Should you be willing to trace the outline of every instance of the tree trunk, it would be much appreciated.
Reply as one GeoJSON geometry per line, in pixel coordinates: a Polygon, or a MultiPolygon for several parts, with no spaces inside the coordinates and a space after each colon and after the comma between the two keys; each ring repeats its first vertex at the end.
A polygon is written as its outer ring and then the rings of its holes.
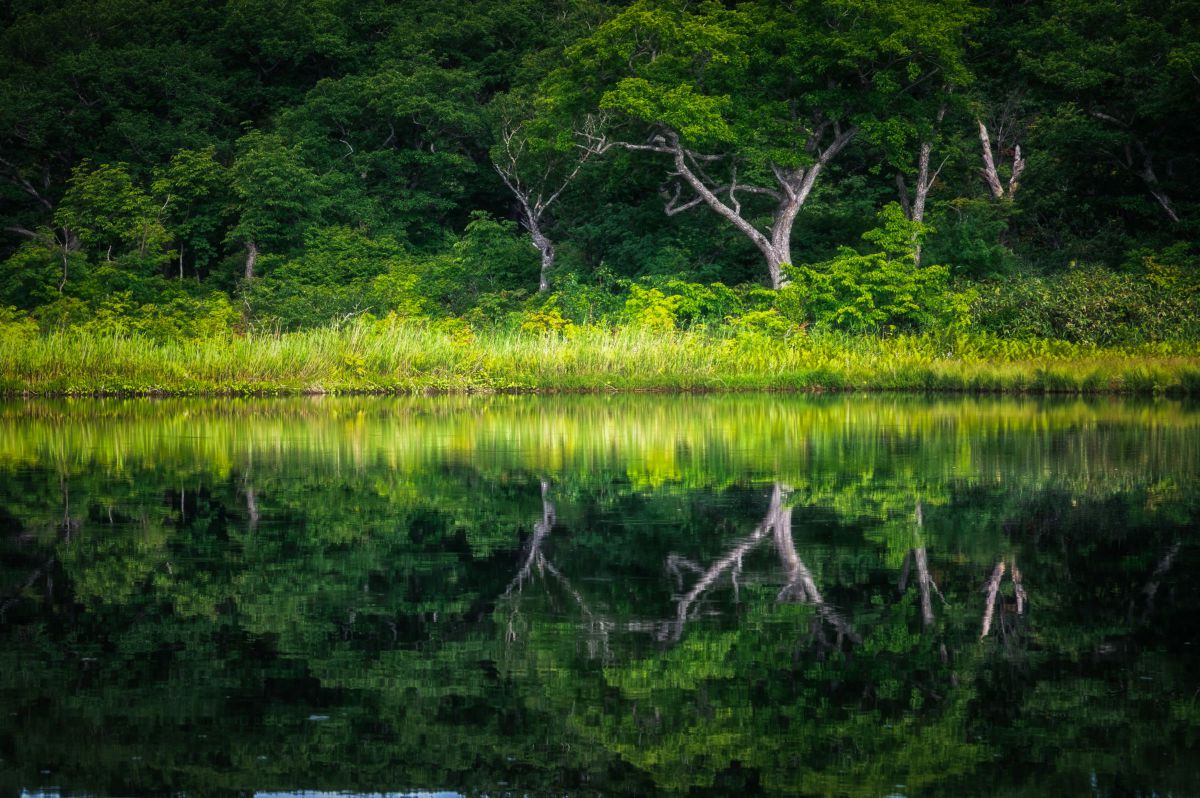
{"type": "Polygon", "coordinates": [[[1002,577],[1005,570],[1005,563],[1001,560],[996,565],[990,578],[985,587],[986,591],[985,607],[982,621],[981,640],[987,636],[993,621],[994,613],[999,597],[999,591],[1002,577]]]}
{"type": "Polygon", "coordinates": [[[768,271],[772,289],[779,289],[787,285],[788,281],[787,277],[783,270],[783,264],[791,265],[790,245],[786,244],[781,248],[770,246],[764,249],[764,254],[767,260],[768,271]]]}
{"type": "Polygon", "coordinates": [[[258,248],[253,240],[246,241],[247,251],[247,255],[245,265],[244,276],[246,280],[252,280],[255,276],[255,269],[258,257],[258,248]]]}
{"type": "Polygon", "coordinates": [[[551,287],[549,275],[553,268],[555,259],[555,249],[552,241],[542,233],[538,220],[534,219],[531,212],[526,210],[526,225],[530,232],[533,245],[539,252],[541,257],[541,262],[539,278],[539,293],[547,293],[551,287]]]}
{"type": "Polygon", "coordinates": [[[69,256],[80,249],[81,243],[78,237],[69,228],[62,228],[63,240],[60,248],[60,252],[62,263],[62,269],[61,278],[59,286],[59,292],[62,293],[65,287],[68,277],[69,256]]]}
{"type": "Polygon", "coordinates": [[[260,519],[260,515],[254,486],[247,487],[246,496],[247,513],[250,531],[254,532],[260,519]]]}
{"type": "Polygon", "coordinates": [[[922,546],[914,550],[914,556],[918,577],[918,585],[923,625],[928,628],[934,624],[934,617],[931,598],[932,586],[932,581],[928,568],[926,549],[922,546]]]}
{"type": "Polygon", "coordinates": [[[987,129],[981,120],[977,121],[984,165],[981,172],[995,200],[1013,199],[1019,186],[1019,179],[1025,168],[1025,162],[1022,156],[1020,145],[1015,146],[1012,165],[1007,187],[1001,182],[994,159],[992,146],[987,129]]]}
{"type": "Polygon", "coordinates": [[[1143,158],[1143,165],[1138,174],[1146,185],[1149,191],[1172,222],[1177,223],[1181,221],[1179,216],[1175,210],[1169,197],[1162,188],[1153,167],[1152,157],[1146,147],[1139,141],[1137,145],[1143,158]]]}
{"type": "Polygon", "coordinates": [[[549,479],[541,479],[540,484],[543,508],[541,520],[534,524],[533,532],[526,545],[526,549],[524,558],[516,576],[511,582],[503,595],[508,597],[515,590],[519,592],[525,580],[529,578],[534,566],[544,562],[541,550],[542,543],[552,530],[556,522],[556,511],[554,503],[549,499],[550,485],[549,479]]]}
{"type": "MultiPolygon", "coordinates": [[[[930,160],[932,149],[932,142],[922,142],[919,152],[917,182],[914,198],[911,207],[910,221],[919,224],[923,224],[928,194],[935,176],[930,176],[930,160]]],[[[913,238],[913,254],[915,265],[919,267],[921,263],[921,255],[922,247],[919,235],[914,231],[913,238]]]]}

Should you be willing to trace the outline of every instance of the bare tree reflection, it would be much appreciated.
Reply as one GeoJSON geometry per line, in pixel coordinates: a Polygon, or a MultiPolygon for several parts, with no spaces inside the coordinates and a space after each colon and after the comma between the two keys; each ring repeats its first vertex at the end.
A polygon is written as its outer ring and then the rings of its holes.
{"type": "MultiPolygon", "coordinates": [[[[768,509],[759,524],[748,534],[738,539],[722,554],[705,567],[674,552],[666,558],[665,568],[678,588],[673,616],[666,619],[635,620],[618,624],[590,606],[584,597],[544,552],[544,545],[556,520],[555,508],[549,497],[549,482],[542,480],[543,514],[521,552],[518,571],[500,598],[508,603],[507,640],[515,641],[526,627],[521,615],[520,598],[525,587],[536,579],[548,576],[571,598],[587,623],[589,655],[609,656],[608,637],[611,630],[648,634],[660,643],[669,644],[679,641],[687,624],[698,616],[708,594],[728,577],[736,598],[744,558],[768,540],[772,541],[786,580],[777,595],[776,601],[808,604],[817,609],[813,624],[814,639],[831,648],[861,642],[861,637],[847,620],[823,597],[812,572],[798,554],[792,532],[792,509],[785,505],[786,487],[779,483],[772,485],[768,509]],[[695,579],[685,589],[688,578],[695,579]],[[825,628],[833,631],[831,640],[825,628]]],[[[928,570],[923,558],[918,567],[928,583],[928,570]]]]}
{"type": "Polygon", "coordinates": [[[980,640],[986,638],[992,629],[997,609],[1004,613],[1007,603],[1001,591],[1003,575],[1008,570],[1013,590],[1012,614],[1018,622],[1023,620],[1028,606],[1028,598],[1024,586],[1022,574],[1014,559],[1007,563],[1002,558],[994,567],[991,575],[984,585],[985,603],[981,626],[980,640]]]}
{"type": "Polygon", "coordinates": [[[609,633],[615,624],[603,615],[593,611],[584,597],[566,576],[548,559],[543,550],[543,544],[552,531],[557,519],[556,509],[550,498],[550,482],[543,478],[540,482],[542,502],[542,516],[534,525],[533,533],[523,548],[520,568],[501,598],[509,602],[509,615],[506,628],[506,641],[511,642],[517,641],[524,626],[520,611],[520,598],[526,583],[533,581],[534,577],[544,577],[547,573],[574,602],[587,623],[586,643],[589,657],[610,659],[609,633]]]}
{"type": "Polygon", "coordinates": [[[736,597],[743,558],[769,538],[773,541],[787,581],[777,595],[777,601],[810,604],[818,610],[813,632],[818,639],[826,640],[822,624],[827,622],[835,632],[835,647],[841,647],[845,640],[860,642],[861,638],[841,615],[824,600],[810,570],[798,555],[792,534],[792,509],[784,504],[786,489],[781,483],[775,483],[772,488],[768,510],[761,521],[750,534],[738,540],[706,569],[674,554],[668,558],[667,568],[682,585],[684,568],[698,575],[696,580],[687,591],[677,598],[675,618],[665,628],[659,627],[659,639],[680,640],[685,625],[696,615],[703,597],[728,573],[736,597]]]}
{"type": "MultiPolygon", "coordinates": [[[[928,628],[934,624],[935,619],[932,602],[932,596],[935,592],[945,602],[944,598],[930,574],[926,547],[922,545],[909,550],[906,554],[897,590],[902,594],[906,591],[911,568],[915,565],[917,573],[917,582],[923,627],[928,628]]],[[[921,502],[917,500],[914,515],[914,521],[919,537],[923,522],[923,507],[921,502]]]]}
{"type": "MultiPolygon", "coordinates": [[[[1156,596],[1162,579],[1170,570],[1179,551],[1181,546],[1179,541],[1175,541],[1160,557],[1150,577],[1142,591],[1144,604],[1140,619],[1141,624],[1147,624],[1153,611],[1156,596]]],[[[1134,602],[1131,601],[1130,610],[1131,620],[1133,614],[1134,602]]]]}

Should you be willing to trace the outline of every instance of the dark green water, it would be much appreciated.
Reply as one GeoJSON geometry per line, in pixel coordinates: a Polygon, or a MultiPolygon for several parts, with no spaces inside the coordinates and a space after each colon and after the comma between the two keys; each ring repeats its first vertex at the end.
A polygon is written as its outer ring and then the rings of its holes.
{"type": "Polygon", "coordinates": [[[1200,407],[1163,402],[733,397],[25,403],[0,406],[0,795],[238,795],[309,792],[498,795],[1200,796],[1200,407]]]}

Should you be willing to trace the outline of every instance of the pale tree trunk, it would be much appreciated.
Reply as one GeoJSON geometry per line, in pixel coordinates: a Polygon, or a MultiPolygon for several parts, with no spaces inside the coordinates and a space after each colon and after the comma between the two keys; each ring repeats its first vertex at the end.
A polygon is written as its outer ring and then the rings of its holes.
{"type": "Polygon", "coordinates": [[[506,597],[515,591],[519,592],[525,580],[529,578],[535,565],[541,569],[546,564],[541,550],[542,544],[551,531],[556,521],[556,509],[549,497],[550,485],[548,479],[542,479],[540,483],[542,502],[542,518],[534,524],[533,533],[527,543],[521,566],[516,575],[504,593],[506,597]]]}
{"type": "MultiPolygon", "coordinates": [[[[924,220],[929,192],[933,184],[937,179],[946,160],[934,170],[930,168],[933,145],[932,140],[926,140],[921,143],[918,153],[918,165],[913,195],[910,199],[908,186],[902,173],[897,173],[897,181],[900,194],[900,201],[905,215],[910,221],[922,224],[924,220]]],[[[921,243],[919,237],[914,233],[913,250],[915,264],[919,266],[921,262],[921,243]]],[[[936,116],[937,125],[940,127],[946,112],[946,105],[941,105],[936,116]]]]}
{"type": "Polygon", "coordinates": [[[932,626],[935,620],[932,605],[931,596],[934,586],[928,568],[926,549],[922,546],[914,550],[914,556],[918,577],[918,585],[923,625],[927,627],[932,626]]]}
{"type": "Polygon", "coordinates": [[[255,269],[258,257],[258,249],[256,243],[252,240],[246,241],[247,250],[247,254],[244,271],[244,278],[249,281],[255,277],[255,269]]]}
{"type": "Polygon", "coordinates": [[[252,533],[255,531],[260,519],[260,514],[255,489],[251,484],[246,491],[246,501],[249,529],[252,533]]]}
{"type": "Polygon", "coordinates": [[[540,221],[529,206],[523,203],[523,216],[526,227],[530,233],[533,245],[540,255],[539,293],[544,293],[549,291],[551,287],[549,276],[553,268],[556,253],[553,243],[541,230],[540,221]]]}
{"type": "Polygon", "coordinates": [[[985,638],[989,633],[993,621],[994,613],[999,597],[999,591],[1002,578],[1005,571],[1005,563],[1001,561],[996,564],[992,574],[985,586],[986,597],[980,639],[985,638]]]}
{"type": "Polygon", "coordinates": [[[813,605],[821,619],[829,623],[836,632],[835,647],[840,649],[845,639],[858,643],[861,639],[848,622],[823,599],[812,574],[797,553],[792,533],[792,510],[788,508],[777,511],[772,526],[777,553],[787,575],[787,582],[778,595],[777,600],[782,601],[787,600],[813,605]]]}
{"type": "Polygon", "coordinates": [[[1011,565],[1011,572],[1010,577],[1013,584],[1016,607],[1016,611],[1019,616],[1023,615],[1027,602],[1027,596],[1024,588],[1022,575],[1014,560],[1011,565]]]}
{"type": "Polygon", "coordinates": [[[62,293],[68,278],[69,259],[71,254],[75,253],[80,249],[81,243],[78,237],[70,229],[64,228],[62,230],[63,239],[60,246],[60,252],[62,264],[61,278],[59,286],[59,292],[62,293]]]}
{"type": "MultiPolygon", "coordinates": [[[[937,175],[930,175],[930,161],[932,149],[932,142],[922,142],[919,153],[917,183],[915,189],[915,194],[911,209],[910,221],[923,225],[928,194],[933,181],[937,175]]],[[[914,232],[913,241],[913,254],[915,265],[920,267],[922,246],[918,235],[914,232]]]]}
{"type": "MultiPolygon", "coordinates": [[[[929,571],[927,552],[925,546],[909,549],[905,556],[898,585],[898,591],[901,595],[906,592],[909,576],[914,564],[917,572],[917,581],[923,626],[927,628],[933,625],[935,620],[932,604],[932,594],[936,592],[941,595],[929,571]]],[[[919,536],[923,521],[923,504],[917,500],[914,517],[919,536]]]]}
{"type": "Polygon", "coordinates": [[[1019,180],[1025,168],[1025,161],[1022,156],[1020,145],[1015,145],[1009,180],[1006,185],[1001,181],[995,161],[992,144],[986,127],[981,120],[977,120],[984,164],[981,173],[995,200],[1012,200],[1019,187],[1019,180]]]}

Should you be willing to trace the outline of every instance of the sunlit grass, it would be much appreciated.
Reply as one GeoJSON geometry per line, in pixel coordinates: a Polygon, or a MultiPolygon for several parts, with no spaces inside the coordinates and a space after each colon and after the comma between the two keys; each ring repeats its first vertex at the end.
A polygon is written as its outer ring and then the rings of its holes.
{"type": "Polygon", "coordinates": [[[7,395],[274,393],[673,390],[874,390],[1060,393],[1153,393],[1200,394],[1200,347],[1194,344],[1158,344],[1124,348],[1102,348],[1048,340],[1014,341],[955,334],[879,337],[812,334],[778,340],[755,334],[736,335],[699,330],[662,332],[632,328],[580,327],[570,336],[531,334],[513,330],[437,329],[425,324],[361,324],[299,332],[157,342],[137,335],[115,337],[70,330],[38,336],[0,335],[0,391],[7,395]]]}

